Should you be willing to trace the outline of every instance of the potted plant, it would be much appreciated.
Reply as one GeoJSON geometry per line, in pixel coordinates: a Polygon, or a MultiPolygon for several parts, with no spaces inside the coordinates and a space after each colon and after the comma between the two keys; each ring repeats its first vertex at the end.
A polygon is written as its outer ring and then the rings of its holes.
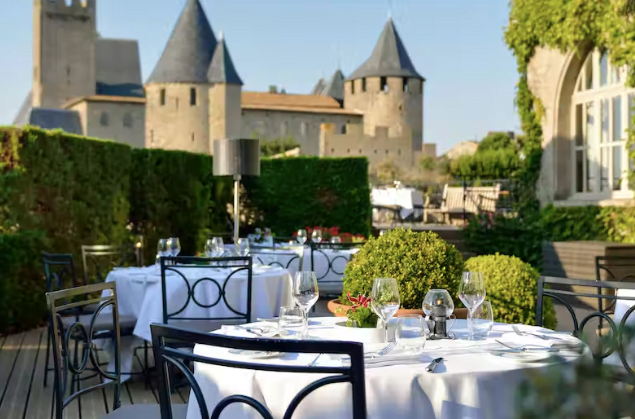
{"type": "Polygon", "coordinates": [[[347,295],[348,300],[351,304],[347,310],[345,315],[347,320],[336,324],[336,328],[342,337],[348,340],[356,341],[364,343],[379,343],[384,342],[385,336],[383,328],[377,326],[379,318],[370,305],[372,299],[361,294],[353,298],[349,292],[347,295]]]}
{"type": "MultiPolygon", "coordinates": [[[[447,289],[455,302],[458,304],[458,286],[464,266],[463,256],[453,245],[449,244],[432,231],[420,232],[398,228],[385,233],[378,238],[371,237],[346,267],[343,282],[343,295],[337,300],[330,301],[328,305],[330,311],[337,316],[344,317],[353,304],[348,299],[347,295],[370,295],[374,278],[395,278],[399,285],[401,300],[401,308],[395,316],[406,314],[423,314],[422,305],[426,293],[431,289],[447,289]]],[[[458,307],[453,313],[459,318],[466,318],[468,310],[458,307]]]]}

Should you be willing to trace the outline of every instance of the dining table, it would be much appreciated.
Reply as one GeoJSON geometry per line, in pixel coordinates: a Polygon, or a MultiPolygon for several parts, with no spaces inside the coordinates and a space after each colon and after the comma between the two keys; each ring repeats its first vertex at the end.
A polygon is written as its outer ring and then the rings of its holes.
{"type": "MultiPolygon", "coordinates": [[[[467,340],[467,320],[457,320],[452,332],[453,339],[427,340],[422,350],[414,352],[401,349],[399,345],[383,356],[376,356],[386,343],[364,344],[366,401],[369,419],[423,418],[446,419],[512,419],[514,415],[519,387],[534,373],[546,373],[555,365],[571,369],[578,360],[591,358],[589,347],[571,335],[534,326],[516,325],[516,333],[510,324],[494,323],[490,334],[477,340],[467,340]],[[425,368],[437,358],[444,358],[431,373],[425,368]]],[[[253,397],[269,409],[274,418],[281,418],[292,399],[302,388],[319,378],[316,374],[286,373],[240,369],[200,363],[195,363],[195,375],[208,406],[214,406],[225,397],[238,394],[253,397]]],[[[295,412],[294,419],[343,419],[352,417],[351,385],[346,382],[322,387],[307,396],[295,412]]],[[[201,356],[255,363],[267,363],[277,365],[298,365],[341,366],[351,361],[336,355],[273,353],[265,357],[199,344],[194,347],[194,353],[201,356]]],[[[335,317],[311,318],[307,338],[321,340],[350,340],[350,333],[338,325],[343,319],[335,317]]],[[[262,339],[275,337],[276,324],[273,320],[251,324],[248,332],[245,327],[226,326],[211,333],[262,339]],[[270,337],[255,336],[254,329],[274,331],[270,337]]],[[[228,406],[220,416],[225,419],[254,419],[260,417],[251,408],[238,404],[228,406]]],[[[201,419],[196,399],[191,395],[186,419],[201,419]]]]}

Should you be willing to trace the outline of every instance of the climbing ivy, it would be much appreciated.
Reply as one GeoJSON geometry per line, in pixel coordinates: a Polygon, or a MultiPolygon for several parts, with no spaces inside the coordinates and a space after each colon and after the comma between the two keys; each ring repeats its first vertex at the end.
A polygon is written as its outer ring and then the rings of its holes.
{"type": "MultiPolygon", "coordinates": [[[[632,14],[634,9],[632,0],[512,0],[510,6],[509,25],[506,29],[505,40],[517,59],[518,70],[520,74],[516,100],[523,131],[527,134],[521,149],[525,157],[521,177],[526,195],[523,202],[531,207],[536,207],[535,189],[540,170],[542,132],[540,122],[542,118],[542,106],[530,91],[527,81],[527,67],[537,47],[546,47],[565,51],[576,51],[582,42],[590,42],[595,46],[608,51],[611,62],[619,66],[626,65],[629,70],[626,85],[635,88],[635,19],[632,14]]],[[[631,160],[635,160],[635,132],[630,130],[628,142],[631,160]]],[[[635,186],[635,173],[629,173],[629,183],[635,186]]]]}

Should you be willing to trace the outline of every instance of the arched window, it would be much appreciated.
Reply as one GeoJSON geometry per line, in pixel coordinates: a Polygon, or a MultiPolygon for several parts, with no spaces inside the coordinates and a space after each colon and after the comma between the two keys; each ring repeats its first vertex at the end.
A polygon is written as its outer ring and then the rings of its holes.
{"type": "Polygon", "coordinates": [[[109,116],[107,112],[102,112],[100,116],[100,125],[103,126],[108,126],[109,124],[109,116]]]}
{"type": "Polygon", "coordinates": [[[129,113],[125,113],[123,117],[123,126],[127,128],[132,128],[133,126],[133,118],[131,114],[129,113]]]}
{"type": "Polygon", "coordinates": [[[573,192],[580,194],[599,193],[604,195],[614,193],[626,193],[628,189],[626,171],[629,166],[629,161],[625,146],[627,138],[627,130],[630,126],[635,89],[628,89],[624,87],[625,68],[611,66],[607,52],[596,49],[588,55],[579,74],[572,99],[573,143],[573,192]]]}

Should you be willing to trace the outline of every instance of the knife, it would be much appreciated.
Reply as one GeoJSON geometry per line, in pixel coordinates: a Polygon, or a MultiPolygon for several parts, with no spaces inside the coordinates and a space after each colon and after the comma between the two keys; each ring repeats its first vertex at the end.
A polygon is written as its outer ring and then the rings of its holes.
{"type": "Polygon", "coordinates": [[[426,367],[426,371],[430,372],[434,372],[434,371],[439,364],[445,359],[442,358],[436,358],[426,367]]]}

